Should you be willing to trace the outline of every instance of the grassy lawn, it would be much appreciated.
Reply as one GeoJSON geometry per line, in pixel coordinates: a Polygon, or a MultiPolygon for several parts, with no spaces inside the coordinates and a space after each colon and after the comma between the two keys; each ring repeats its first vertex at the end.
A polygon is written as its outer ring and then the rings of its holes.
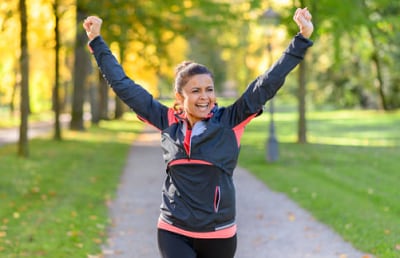
{"type": "Polygon", "coordinates": [[[309,144],[301,145],[296,143],[297,115],[292,113],[279,113],[275,115],[276,129],[279,142],[280,157],[276,163],[265,162],[265,145],[268,134],[269,114],[264,114],[250,123],[242,140],[242,150],[239,164],[252,172],[273,190],[286,193],[290,198],[309,211],[319,220],[329,225],[357,248],[383,258],[400,257],[400,174],[398,169],[400,165],[400,111],[388,114],[370,111],[333,111],[308,113],[308,134],[309,144]]]}
{"type": "Polygon", "coordinates": [[[93,127],[84,132],[63,131],[64,142],[57,142],[44,137],[30,141],[30,156],[27,160],[16,157],[17,150],[15,145],[9,145],[0,147],[0,257],[52,257],[84,257],[100,253],[100,245],[104,242],[106,230],[109,223],[107,204],[113,197],[131,144],[141,127],[141,123],[133,119],[120,121],[102,122],[99,127],[93,127]]]}

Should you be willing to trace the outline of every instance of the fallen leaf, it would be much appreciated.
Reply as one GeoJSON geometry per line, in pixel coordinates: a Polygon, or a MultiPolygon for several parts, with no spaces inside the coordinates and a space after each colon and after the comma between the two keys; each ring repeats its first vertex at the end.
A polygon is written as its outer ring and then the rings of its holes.
{"type": "Polygon", "coordinates": [[[114,255],[116,252],[113,250],[109,249],[105,249],[104,251],[103,249],[103,254],[106,255],[114,255]]]}
{"type": "Polygon", "coordinates": [[[3,231],[0,231],[0,238],[6,237],[7,236],[7,232],[3,231]]]}
{"type": "Polygon", "coordinates": [[[50,191],[48,192],[51,197],[53,197],[57,195],[58,194],[54,191],[50,191]]]}
{"type": "Polygon", "coordinates": [[[95,239],[92,239],[94,243],[99,244],[103,243],[102,242],[102,240],[98,238],[93,238],[95,239]]]}
{"type": "Polygon", "coordinates": [[[316,199],[317,198],[317,194],[318,193],[314,192],[311,194],[312,199],[316,199]]]}
{"type": "Polygon", "coordinates": [[[264,218],[264,214],[262,213],[258,213],[256,216],[257,219],[259,220],[263,220],[264,218]]]}
{"type": "Polygon", "coordinates": [[[398,244],[396,244],[395,249],[400,251],[400,243],[398,244]]]}
{"type": "Polygon", "coordinates": [[[295,216],[291,211],[290,213],[289,211],[288,216],[289,221],[293,222],[294,220],[295,222],[296,217],[295,216]]]}
{"type": "Polygon", "coordinates": [[[94,255],[88,254],[87,258],[103,258],[103,256],[101,255],[94,255]]]}
{"type": "Polygon", "coordinates": [[[37,186],[36,186],[32,188],[31,191],[33,193],[39,193],[40,192],[40,188],[37,186]]]}

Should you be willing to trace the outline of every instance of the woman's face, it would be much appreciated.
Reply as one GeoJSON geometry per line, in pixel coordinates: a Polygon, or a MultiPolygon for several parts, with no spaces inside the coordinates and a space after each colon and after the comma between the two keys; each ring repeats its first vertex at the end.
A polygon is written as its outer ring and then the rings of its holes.
{"type": "Polygon", "coordinates": [[[181,103],[186,114],[188,121],[192,127],[196,122],[201,120],[207,117],[211,110],[215,106],[216,98],[214,88],[214,83],[212,77],[208,74],[199,74],[193,76],[186,84],[182,89],[182,93],[176,93],[177,100],[181,103]]]}

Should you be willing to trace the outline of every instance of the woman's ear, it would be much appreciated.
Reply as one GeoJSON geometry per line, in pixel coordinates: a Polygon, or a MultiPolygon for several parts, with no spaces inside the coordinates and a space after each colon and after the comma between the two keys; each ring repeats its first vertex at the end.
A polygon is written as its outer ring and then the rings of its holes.
{"type": "Polygon", "coordinates": [[[182,94],[178,93],[180,92],[175,92],[175,96],[176,102],[181,103],[179,104],[183,104],[183,102],[184,98],[183,98],[182,94]]]}
{"type": "Polygon", "coordinates": [[[183,97],[180,93],[176,92],[175,93],[175,101],[173,107],[173,108],[176,112],[181,113],[183,112],[183,102],[184,98],[183,97]]]}

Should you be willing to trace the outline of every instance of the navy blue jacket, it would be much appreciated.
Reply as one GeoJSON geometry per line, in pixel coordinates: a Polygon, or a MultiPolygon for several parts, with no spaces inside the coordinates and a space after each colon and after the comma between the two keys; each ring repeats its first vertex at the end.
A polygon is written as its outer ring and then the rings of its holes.
{"type": "Polygon", "coordinates": [[[215,106],[208,118],[196,123],[192,129],[190,140],[185,138],[188,128],[184,114],[178,114],[171,108],[165,106],[155,99],[144,89],[127,76],[101,37],[94,38],[89,45],[100,69],[108,83],[119,97],[142,119],[160,130],[161,134],[161,146],[163,150],[163,156],[167,166],[167,176],[162,190],[161,219],[169,224],[184,230],[195,232],[211,232],[235,225],[235,190],[232,178],[233,172],[237,164],[240,146],[240,140],[246,124],[262,111],[263,105],[272,98],[283,84],[287,75],[303,58],[307,49],[312,45],[311,41],[298,34],[294,38],[282,56],[270,69],[251,82],[243,94],[231,105],[227,107],[221,107],[215,106]],[[184,147],[185,140],[190,149],[184,147]]]}

